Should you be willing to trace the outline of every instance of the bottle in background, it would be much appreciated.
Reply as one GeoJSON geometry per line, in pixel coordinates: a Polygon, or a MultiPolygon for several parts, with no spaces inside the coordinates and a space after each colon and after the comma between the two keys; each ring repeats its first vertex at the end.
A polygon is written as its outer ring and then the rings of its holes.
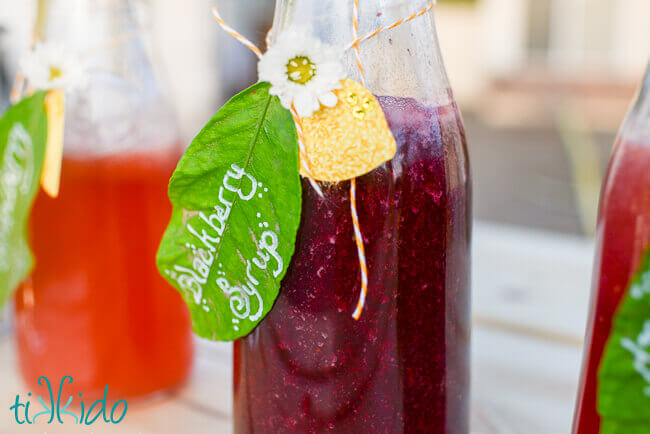
{"type": "Polygon", "coordinates": [[[624,123],[614,148],[601,195],[590,315],[587,330],[582,373],[573,428],[573,434],[597,434],[603,432],[650,432],[650,412],[638,411],[638,407],[650,409],[650,341],[643,337],[650,331],[650,307],[645,290],[650,281],[643,281],[650,252],[650,69],[648,69],[643,85],[624,123]],[[640,420],[645,420],[645,428],[635,431],[640,420]]]}
{"type": "Polygon", "coordinates": [[[167,183],[182,151],[173,116],[163,97],[143,47],[141,29],[136,24],[129,0],[40,0],[37,33],[41,40],[60,44],[79,53],[88,61],[88,84],[83,90],[66,95],[66,125],[60,195],[55,200],[42,193],[36,199],[30,220],[31,242],[36,261],[33,273],[15,294],[15,331],[21,371],[28,384],[33,385],[42,374],[56,382],[68,374],[75,380],[65,390],[86,396],[101,395],[107,385],[115,396],[130,397],[147,395],[180,385],[188,375],[192,359],[192,338],[188,311],[179,294],[166,284],[155,268],[155,253],[171,212],[167,196],[167,183]]]}

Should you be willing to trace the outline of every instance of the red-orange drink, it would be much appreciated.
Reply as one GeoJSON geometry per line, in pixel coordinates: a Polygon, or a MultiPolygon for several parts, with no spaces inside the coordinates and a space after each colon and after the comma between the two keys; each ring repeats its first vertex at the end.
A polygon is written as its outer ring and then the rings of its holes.
{"type": "Polygon", "coordinates": [[[31,245],[37,260],[33,274],[16,294],[16,335],[21,372],[30,387],[44,374],[57,384],[64,375],[71,375],[75,381],[66,387],[66,391],[88,395],[102,394],[105,386],[109,385],[111,396],[129,397],[146,395],[178,385],[187,377],[192,359],[192,343],[188,311],[181,298],[158,274],[155,264],[155,253],[171,211],[166,192],[168,181],[179,157],[179,146],[143,153],[121,153],[89,158],[65,157],[63,163],[60,195],[55,200],[39,193],[31,215],[31,245]]]}
{"type": "Polygon", "coordinates": [[[626,295],[630,280],[639,265],[642,255],[650,246],[650,144],[622,139],[616,145],[602,193],[598,229],[597,249],[594,273],[593,294],[590,319],[587,331],[585,355],[573,430],[574,434],[599,434],[601,425],[601,417],[598,410],[599,372],[607,342],[610,338],[613,322],[622,301],[626,295]]]}

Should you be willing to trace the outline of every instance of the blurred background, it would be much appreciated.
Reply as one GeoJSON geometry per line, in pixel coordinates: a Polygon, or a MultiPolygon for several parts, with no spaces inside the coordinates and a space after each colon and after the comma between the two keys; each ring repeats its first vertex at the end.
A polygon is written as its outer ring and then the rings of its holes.
{"type": "MultiPolygon", "coordinates": [[[[566,428],[570,423],[581,354],[581,347],[587,308],[599,192],[615,137],[646,66],[650,49],[650,0],[439,0],[435,11],[440,43],[451,83],[466,122],[474,182],[474,215],[477,221],[474,243],[474,397],[477,404],[473,411],[474,426],[489,427],[480,432],[526,433],[567,432],[556,428],[555,422],[566,428]]],[[[148,33],[149,48],[161,79],[166,84],[187,144],[226,99],[256,80],[256,58],[220,30],[210,14],[210,7],[217,4],[228,23],[261,46],[272,19],[274,0],[135,0],[148,33]]],[[[0,0],[0,111],[7,103],[9,89],[20,54],[30,44],[32,1],[0,0]]],[[[199,372],[226,373],[231,363],[220,357],[228,351],[203,345],[197,365],[199,372]]],[[[215,383],[201,382],[206,390],[183,395],[199,419],[207,414],[195,394],[211,396],[215,383]]],[[[221,417],[228,414],[228,404],[213,403],[221,417]]],[[[219,382],[229,388],[229,374],[219,382]]]]}
{"type": "MultiPolygon", "coordinates": [[[[453,89],[466,120],[475,182],[475,216],[479,219],[590,236],[594,234],[598,192],[614,137],[647,62],[650,49],[650,2],[645,0],[441,0],[435,11],[441,47],[453,89]]],[[[231,38],[223,37],[208,11],[216,3],[232,25],[261,44],[272,19],[274,0],[196,0],[188,3],[171,0],[141,1],[142,17],[150,33],[150,47],[168,88],[185,136],[188,141],[227,98],[256,80],[255,58],[231,38]]],[[[13,76],[19,54],[29,42],[31,1],[0,0],[0,108],[6,103],[9,78],[13,76]]]]}

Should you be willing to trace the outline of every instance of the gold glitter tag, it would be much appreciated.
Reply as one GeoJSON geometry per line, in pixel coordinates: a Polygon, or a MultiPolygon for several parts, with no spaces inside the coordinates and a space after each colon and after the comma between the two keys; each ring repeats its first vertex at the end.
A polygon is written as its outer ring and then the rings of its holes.
{"type": "MultiPolygon", "coordinates": [[[[342,81],[343,88],[334,91],[339,101],[334,108],[322,107],[310,117],[299,118],[302,129],[305,148],[313,179],[320,181],[337,182],[351,179],[366,174],[394,157],[396,150],[396,142],[389,128],[383,112],[376,98],[360,84],[352,80],[346,79],[342,81]]],[[[301,168],[301,175],[306,175],[301,168]]]]}
{"type": "Polygon", "coordinates": [[[47,123],[47,140],[46,144],[44,164],[41,176],[41,185],[44,191],[51,197],[57,197],[59,191],[63,146],[64,124],[64,94],[59,90],[52,90],[46,95],[45,104],[47,123]]]}

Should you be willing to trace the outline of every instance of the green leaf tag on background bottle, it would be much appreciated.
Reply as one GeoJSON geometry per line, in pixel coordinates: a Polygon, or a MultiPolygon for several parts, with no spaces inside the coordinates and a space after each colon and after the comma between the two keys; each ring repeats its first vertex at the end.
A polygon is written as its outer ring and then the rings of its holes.
{"type": "Polygon", "coordinates": [[[39,186],[39,181],[44,160],[47,140],[47,119],[45,106],[46,92],[39,92],[11,107],[0,120],[0,307],[8,298],[10,293],[24,279],[31,269],[33,261],[27,241],[27,224],[30,208],[39,186]]]}
{"type": "Polygon", "coordinates": [[[250,333],[271,309],[279,291],[280,284],[292,257],[301,211],[301,190],[297,136],[291,113],[282,107],[278,98],[269,94],[269,83],[258,83],[232,98],[199,133],[183,156],[170,182],[169,194],[173,207],[171,222],[163,238],[157,257],[157,264],[162,275],[182,293],[189,307],[195,332],[202,337],[224,341],[237,339],[250,333]]]}
{"type": "Polygon", "coordinates": [[[644,434],[650,432],[650,249],[642,257],[639,268],[632,278],[630,286],[614,320],[609,340],[606,347],[599,371],[598,402],[598,410],[601,416],[601,434],[644,434]]]}

